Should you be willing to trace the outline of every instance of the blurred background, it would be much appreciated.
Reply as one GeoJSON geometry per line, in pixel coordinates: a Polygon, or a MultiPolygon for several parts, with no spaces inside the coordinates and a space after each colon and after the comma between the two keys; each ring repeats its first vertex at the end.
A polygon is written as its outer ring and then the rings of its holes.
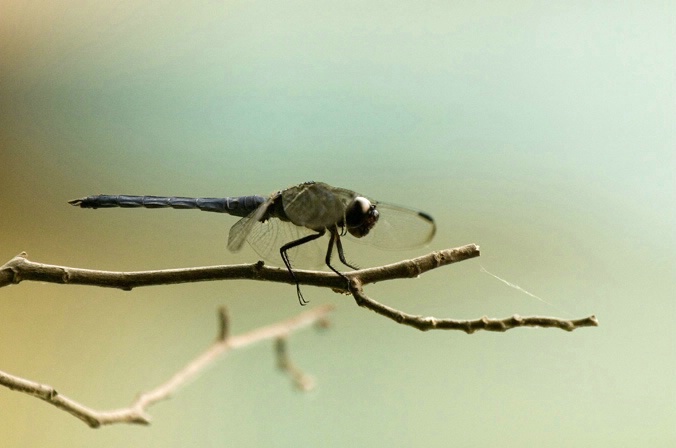
{"type": "MultiPolygon", "coordinates": [[[[482,258],[439,269],[415,279],[372,285],[366,290],[374,299],[411,313],[465,319],[522,314],[573,318],[596,314],[602,326],[569,333],[554,329],[515,329],[505,333],[417,332],[357,307],[352,298],[309,286],[303,289],[311,307],[331,302],[337,306],[331,330],[295,332],[289,343],[294,361],[319,382],[315,391],[302,395],[275,368],[271,342],[233,353],[171,399],[151,407],[152,427],[118,425],[93,431],[71,416],[29,396],[0,388],[0,438],[5,446],[451,446],[580,446],[673,446],[676,436],[675,262],[675,95],[676,7],[667,1],[580,2],[556,1],[451,2],[445,1],[278,1],[116,2],[0,1],[0,264],[25,250],[33,261],[77,267],[125,271],[254,262],[258,256],[248,248],[235,255],[226,251],[228,229],[237,218],[194,211],[152,210],[79,210],[66,204],[71,199],[97,193],[202,196],[265,194],[311,179],[349,188],[377,199],[425,210],[436,218],[439,232],[430,247],[408,252],[385,252],[359,245],[346,247],[351,261],[366,267],[470,243],[481,245],[482,258]],[[481,272],[481,266],[551,303],[543,303],[481,272]]],[[[0,370],[45,383],[93,408],[110,409],[128,405],[137,394],[165,380],[212,341],[217,331],[216,308],[227,305],[236,334],[301,313],[293,286],[243,280],[141,288],[130,291],[26,282],[0,290],[0,370]]]]}

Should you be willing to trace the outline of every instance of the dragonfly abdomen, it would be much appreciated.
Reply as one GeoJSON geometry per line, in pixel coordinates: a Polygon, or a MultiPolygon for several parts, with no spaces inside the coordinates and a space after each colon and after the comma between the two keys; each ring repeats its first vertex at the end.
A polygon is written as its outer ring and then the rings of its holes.
{"type": "Polygon", "coordinates": [[[151,196],[113,195],[95,195],[69,201],[71,205],[78,206],[82,208],[110,208],[114,207],[131,208],[163,208],[186,209],[198,209],[205,211],[223,213],[243,217],[248,215],[266,201],[264,197],[255,195],[249,196],[217,198],[199,198],[177,197],[151,196]]]}

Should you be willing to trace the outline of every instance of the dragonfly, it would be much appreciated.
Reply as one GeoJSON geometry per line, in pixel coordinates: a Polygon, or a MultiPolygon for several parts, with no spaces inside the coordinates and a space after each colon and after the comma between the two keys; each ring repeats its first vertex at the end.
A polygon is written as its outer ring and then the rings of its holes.
{"type": "Polygon", "coordinates": [[[332,186],[325,183],[312,181],[299,184],[276,192],[266,197],[258,195],[213,198],[119,195],[95,195],[69,201],[71,205],[89,209],[120,207],[125,208],[158,208],[191,209],[228,214],[241,218],[230,228],[227,248],[235,253],[243,247],[245,240],[262,258],[272,261],[277,250],[296,287],[299,303],[304,306],[307,302],[301,291],[300,284],[292,268],[292,260],[300,246],[309,245],[328,234],[329,241],[324,253],[324,262],[329,269],[347,281],[349,290],[349,278],[330,263],[335,247],[341,264],[355,270],[359,269],[347,261],[341,239],[346,237],[387,250],[411,249],[423,246],[431,241],[436,231],[436,224],[430,215],[421,211],[372,200],[351,190],[332,186]]]}

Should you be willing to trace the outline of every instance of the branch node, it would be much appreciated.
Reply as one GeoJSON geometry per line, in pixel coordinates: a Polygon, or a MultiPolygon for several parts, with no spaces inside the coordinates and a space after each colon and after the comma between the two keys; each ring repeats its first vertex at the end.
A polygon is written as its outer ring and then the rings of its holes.
{"type": "Polygon", "coordinates": [[[436,329],[438,324],[438,320],[434,317],[432,316],[430,316],[423,319],[427,322],[428,328],[426,328],[422,331],[426,331],[432,329],[436,329]]]}

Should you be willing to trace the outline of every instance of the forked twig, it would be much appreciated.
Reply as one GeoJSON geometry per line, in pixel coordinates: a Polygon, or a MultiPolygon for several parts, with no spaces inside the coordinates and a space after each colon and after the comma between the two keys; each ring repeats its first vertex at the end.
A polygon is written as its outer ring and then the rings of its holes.
{"type": "MultiPolygon", "coordinates": [[[[162,384],[151,390],[140,394],[130,406],[108,411],[98,411],[83,405],[72,399],[59,393],[51,386],[35,382],[0,371],[0,385],[37,397],[77,417],[93,428],[118,423],[149,424],[151,419],[147,412],[147,408],[160,401],[167,399],[182,386],[202,372],[205,368],[230,351],[248,346],[264,340],[286,338],[291,333],[315,323],[324,324],[328,314],[335,308],[331,305],[325,305],[300,314],[292,318],[236,336],[226,336],[227,317],[223,308],[219,309],[220,325],[218,336],[209,348],[191,361],[183,368],[162,384]]],[[[288,372],[295,384],[298,380],[296,372],[288,372]]],[[[313,385],[307,383],[308,389],[313,385]]]]}
{"type": "MultiPolygon", "coordinates": [[[[490,319],[486,317],[469,321],[416,316],[391,308],[368,297],[363,290],[364,285],[388,280],[417,277],[430,270],[480,256],[480,249],[475,243],[464,246],[433,252],[423,256],[383,266],[344,273],[351,283],[347,285],[344,279],[333,273],[317,271],[295,270],[294,274],[300,284],[318,286],[352,294],[358,305],[364,307],[404,325],[408,325],[423,331],[432,329],[459,330],[472,333],[478,330],[503,331],[522,326],[535,326],[561,329],[571,331],[578,328],[599,325],[595,316],[571,320],[549,317],[521,317],[516,315],[502,319],[490,319]]],[[[251,279],[295,284],[295,279],[284,269],[266,266],[261,262],[253,264],[130,272],[117,272],[83,269],[37,263],[28,260],[23,252],[0,268],[0,287],[29,280],[67,284],[78,284],[117,288],[127,290],[142,286],[231,279],[251,279]]]]}
{"type": "MultiPolygon", "coordinates": [[[[262,263],[132,272],[117,272],[83,269],[32,262],[22,253],[0,267],[0,287],[27,281],[35,281],[108,287],[130,290],[136,287],[165,284],[233,279],[248,279],[300,284],[327,287],[339,292],[351,293],[357,304],[395,321],[424,331],[433,329],[460,330],[470,334],[478,330],[502,332],[516,327],[533,326],[556,328],[571,331],[582,327],[597,326],[598,322],[595,316],[572,320],[538,316],[522,317],[516,315],[502,319],[481,318],[474,320],[456,320],[412,315],[380,303],[367,296],[363,290],[363,285],[387,280],[418,277],[429,270],[479,256],[479,247],[474,244],[433,252],[423,256],[383,266],[344,273],[349,280],[347,285],[344,278],[333,273],[302,270],[294,271],[295,279],[284,269],[266,266],[262,263]]],[[[52,387],[0,372],[0,385],[38,397],[78,417],[92,427],[115,423],[131,423],[148,424],[150,419],[145,410],[151,405],[166,398],[220,356],[233,349],[243,347],[265,339],[275,339],[279,368],[288,373],[299,388],[306,389],[312,386],[311,380],[289,360],[286,345],[286,338],[291,332],[313,323],[323,324],[332,307],[324,306],[301,314],[291,319],[238,336],[228,336],[228,320],[224,308],[220,312],[220,327],[217,339],[209,348],[166,382],[151,391],[141,394],[131,406],[113,411],[96,411],[56,392],[52,387]]]]}

